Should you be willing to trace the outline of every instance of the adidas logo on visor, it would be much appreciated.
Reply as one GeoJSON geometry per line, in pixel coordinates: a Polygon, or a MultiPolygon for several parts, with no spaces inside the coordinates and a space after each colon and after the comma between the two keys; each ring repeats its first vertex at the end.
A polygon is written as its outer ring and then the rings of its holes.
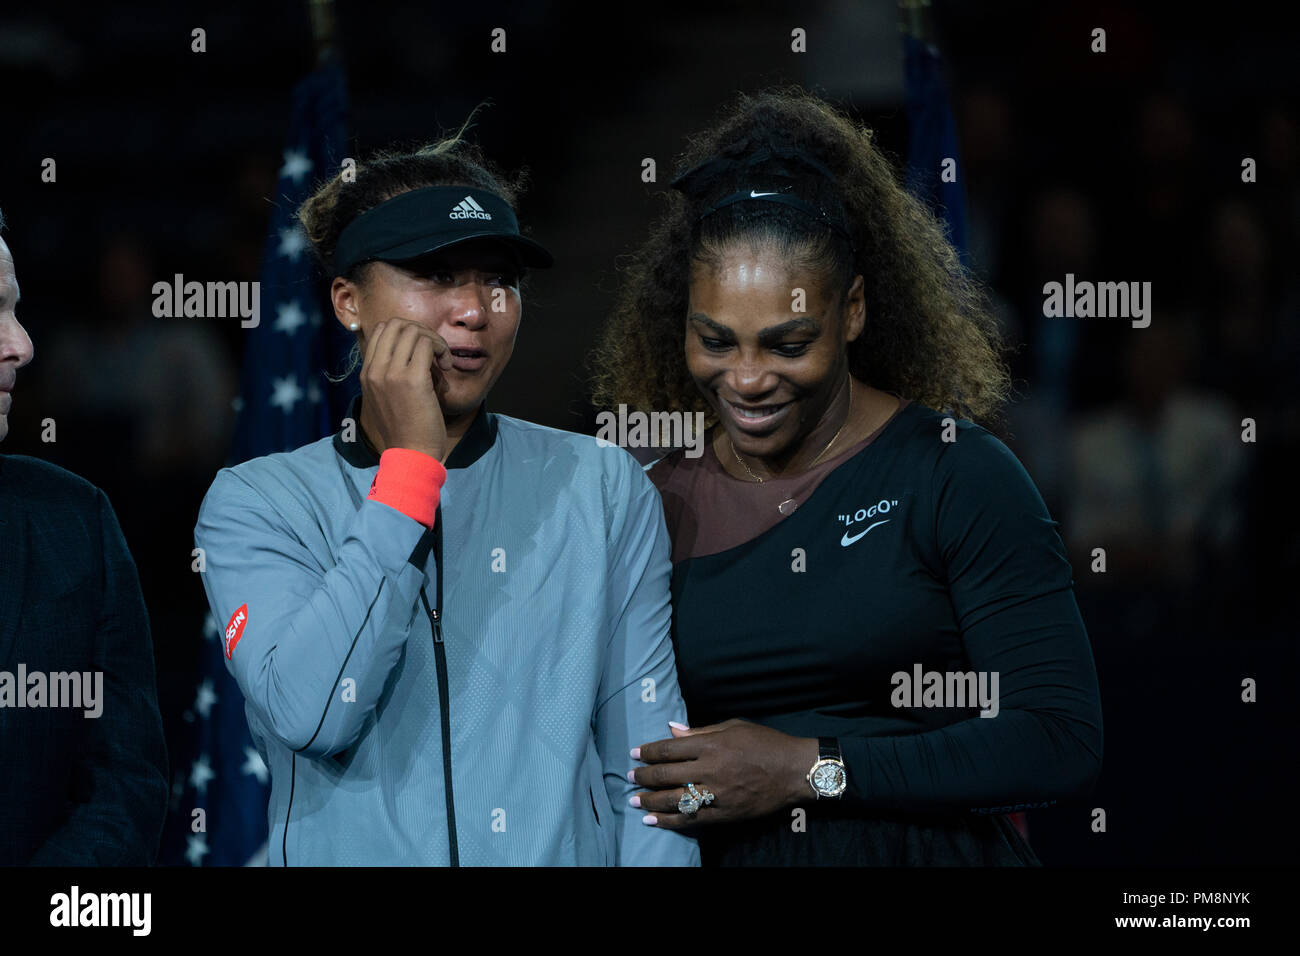
{"type": "Polygon", "coordinates": [[[467,195],[462,201],[455,206],[448,216],[453,219],[478,219],[489,220],[493,218],[472,197],[467,195]]]}

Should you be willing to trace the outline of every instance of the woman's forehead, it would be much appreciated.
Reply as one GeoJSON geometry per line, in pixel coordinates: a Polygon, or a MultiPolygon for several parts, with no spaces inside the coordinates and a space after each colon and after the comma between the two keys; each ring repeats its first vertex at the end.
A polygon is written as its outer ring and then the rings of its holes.
{"type": "Polygon", "coordinates": [[[746,250],[742,247],[708,260],[695,260],[690,275],[691,296],[748,293],[779,294],[793,298],[797,292],[807,299],[818,299],[831,296],[833,292],[830,271],[805,262],[797,262],[767,251],[746,250]]]}

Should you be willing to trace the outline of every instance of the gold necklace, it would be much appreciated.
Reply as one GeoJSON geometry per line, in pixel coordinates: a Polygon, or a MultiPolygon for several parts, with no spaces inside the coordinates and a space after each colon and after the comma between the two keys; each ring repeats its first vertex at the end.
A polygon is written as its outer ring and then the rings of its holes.
{"type": "MultiPolygon", "coordinates": [[[[810,463],[808,469],[812,468],[826,453],[838,438],[851,417],[852,400],[851,376],[849,382],[849,392],[848,407],[845,420],[830,441],[810,463]]],[[[753,481],[762,484],[764,479],[754,474],[735,449],[734,445],[728,433],[728,442],[737,461],[753,481]]]]}

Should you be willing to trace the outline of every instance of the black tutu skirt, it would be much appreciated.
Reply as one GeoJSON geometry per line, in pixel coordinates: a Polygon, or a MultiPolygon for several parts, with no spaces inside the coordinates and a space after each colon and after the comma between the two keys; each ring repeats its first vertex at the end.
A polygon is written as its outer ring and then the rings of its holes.
{"type": "Polygon", "coordinates": [[[778,815],[760,820],[705,828],[697,832],[703,866],[880,866],[889,867],[976,866],[1042,866],[1041,862],[1007,816],[973,814],[923,817],[816,814],[809,810],[804,831],[795,830],[791,816],[778,815]]]}

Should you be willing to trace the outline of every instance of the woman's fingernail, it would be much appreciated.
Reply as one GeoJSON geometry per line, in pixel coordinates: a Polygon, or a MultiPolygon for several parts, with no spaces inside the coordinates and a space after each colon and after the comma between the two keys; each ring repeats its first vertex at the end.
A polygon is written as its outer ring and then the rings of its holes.
{"type": "Polygon", "coordinates": [[[640,759],[641,753],[641,749],[638,747],[631,749],[630,753],[631,757],[635,759],[640,759]]]}
{"type": "Polygon", "coordinates": [[[631,807],[637,808],[641,808],[641,798],[637,795],[633,795],[629,801],[631,807]]]}
{"type": "Polygon", "coordinates": [[[628,780],[632,782],[636,782],[635,775],[635,770],[630,770],[627,774],[628,780]]]}
{"type": "Polygon", "coordinates": [[[669,722],[669,726],[680,730],[688,730],[690,729],[688,725],[674,721],[669,722]]]}
{"type": "Polygon", "coordinates": [[[657,824],[657,818],[653,815],[647,815],[642,818],[643,824],[652,826],[657,824]]]}

